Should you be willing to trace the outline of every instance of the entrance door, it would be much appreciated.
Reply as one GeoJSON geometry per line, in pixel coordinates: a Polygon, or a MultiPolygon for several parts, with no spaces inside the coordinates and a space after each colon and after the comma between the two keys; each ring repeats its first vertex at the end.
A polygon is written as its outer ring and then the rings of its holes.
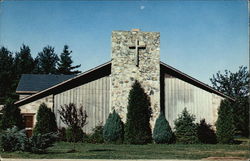
{"type": "Polygon", "coordinates": [[[23,114],[24,123],[27,136],[30,137],[32,136],[33,125],[34,121],[34,114],[32,113],[27,113],[23,114]]]}

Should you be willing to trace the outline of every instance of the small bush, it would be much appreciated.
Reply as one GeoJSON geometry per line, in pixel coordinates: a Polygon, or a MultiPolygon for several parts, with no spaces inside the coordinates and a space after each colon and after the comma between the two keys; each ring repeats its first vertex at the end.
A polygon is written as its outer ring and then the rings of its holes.
{"type": "Polygon", "coordinates": [[[103,132],[103,126],[100,124],[93,129],[93,133],[89,136],[88,141],[90,143],[96,144],[99,143],[104,143],[103,132]]]}
{"type": "Polygon", "coordinates": [[[89,137],[90,139],[90,134],[85,134],[87,133],[83,132],[83,142],[86,143],[91,143],[89,137]]]}
{"type": "Polygon", "coordinates": [[[44,134],[53,132],[57,132],[57,126],[55,116],[53,112],[52,112],[50,108],[49,109],[45,103],[42,103],[39,107],[37,114],[37,122],[34,129],[33,134],[35,135],[40,134],[44,134]]]}
{"type": "Polygon", "coordinates": [[[66,140],[69,142],[79,142],[83,141],[84,134],[82,129],[78,127],[79,128],[74,129],[74,130],[71,128],[67,128],[66,131],[66,140]]]}
{"type": "Polygon", "coordinates": [[[173,133],[169,124],[165,117],[164,113],[160,113],[159,117],[157,118],[153,132],[153,138],[155,142],[155,143],[160,144],[169,143],[167,144],[171,143],[171,142],[173,138],[173,133]]]}
{"type": "Polygon", "coordinates": [[[121,143],[123,142],[124,132],[124,125],[118,113],[114,112],[116,111],[114,109],[113,113],[110,113],[107,120],[105,126],[104,124],[103,133],[103,137],[105,141],[105,142],[112,143],[121,143]]]}
{"type": "Polygon", "coordinates": [[[15,125],[13,128],[9,128],[1,134],[1,146],[4,152],[5,151],[9,152],[16,151],[25,151],[28,145],[28,141],[27,137],[25,133],[25,130],[18,130],[18,129],[15,125]]]}
{"type": "Polygon", "coordinates": [[[223,100],[220,105],[218,112],[218,118],[216,123],[216,127],[217,129],[216,134],[218,142],[224,144],[233,143],[234,137],[233,139],[235,132],[233,122],[233,115],[231,106],[232,106],[231,102],[228,100],[223,100]]]}
{"type": "Polygon", "coordinates": [[[175,121],[175,131],[176,139],[177,143],[190,144],[198,143],[197,130],[197,126],[194,122],[195,120],[195,116],[190,114],[189,113],[185,107],[183,111],[175,121]]]}
{"type": "Polygon", "coordinates": [[[6,130],[1,136],[1,146],[4,152],[5,151],[9,152],[18,151],[26,151],[34,153],[41,153],[45,152],[46,148],[53,146],[53,145],[58,137],[56,133],[39,134],[35,135],[28,139],[25,133],[25,130],[18,130],[18,128],[14,126],[13,128],[9,129],[6,130]]]}
{"type": "Polygon", "coordinates": [[[208,144],[215,144],[217,143],[215,131],[212,129],[212,125],[206,123],[205,119],[200,120],[200,123],[198,124],[197,131],[198,138],[201,143],[208,144]]]}
{"type": "Polygon", "coordinates": [[[66,134],[66,128],[62,127],[63,128],[58,129],[59,134],[58,135],[58,141],[67,141],[66,134]]]}
{"type": "Polygon", "coordinates": [[[33,153],[44,153],[47,148],[53,146],[56,141],[58,138],[58,134],[56,133],[50,133],[42,134],[38,133],[37,135],[33,135],[29,140],[29,148],[28,150],[33,153]]]}

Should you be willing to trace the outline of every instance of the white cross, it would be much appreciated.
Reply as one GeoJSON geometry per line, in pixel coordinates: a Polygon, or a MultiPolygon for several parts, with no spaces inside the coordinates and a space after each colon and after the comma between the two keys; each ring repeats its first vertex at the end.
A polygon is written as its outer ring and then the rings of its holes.
{"type": "Polygon", "coordinates": [[[136,45],[130,46],[128,47],[131,49],[135,49],[136,55],[136,63],[135,61],[137,68],[139,65],[139,49],[146,49],[146,45],[142,44],[144,45],[139,45],[139,40],[136,39],[135,44],[136,45]]]}

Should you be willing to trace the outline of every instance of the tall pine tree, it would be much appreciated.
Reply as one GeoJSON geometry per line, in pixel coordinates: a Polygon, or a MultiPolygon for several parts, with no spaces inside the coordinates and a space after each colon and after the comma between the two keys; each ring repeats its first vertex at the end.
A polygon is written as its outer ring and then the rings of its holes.
{"type": "Polygon", "coordinates": [[[12,54],[7,48],[3,47],[1,47],[0,50],[0,104],[3,104],[8,97],[12,97],[11,96],[13,89],[12,83],[13,85],[13,80],[15,80],[14,69],[14,60],[12,54]]]}
{"type": "Polygon", "coordinates": [[[64,47],[63,51],[60,56],[60,58],[58,64],[58,73],[63,74],[68,74],[66,75],[73,74],[77,74],[82,72],[78,70],[73,70],[80,67],[81,65],[72,66],[73,62],[70,55],[72,52],[71,50],[70,52],[67,45],[64,45],[64,47]]]}
{"type": "Polygon", "coordinates": [[[36,60],[38,64],[37,64],[36,68],[39,68],[37,69],[36,69],[39,73],[44,74],[55,74],[57,71],[56,67],[59,59],[58,60],[58,56],[55,53],[54,48],[50,46],[45,46],[47,47],[44,47],[42,52],[39,52],[37,57],[36,60]]]}
{"type": "Polygon", "coordinates": [[[134,144],[143,144],[150,143],[152,140],[152,134],[150,124],[151,111],[149,98],[148,98],[147,94],[146,94],[138,81],[134,81],[136,82],[133,84],[129,94],[128,103],[127,121],[125,127],[125,140],[127,143],[134,144]]]}
{"type": "Polygon", "coordinates": [[[32,72],[34,68],[34,61],[31,55],[30,49],[29,46],[27,46],[23,44],[20,48],[20,52],[17,52],[15,56],[15,68],[18,76],[20,76],[22,74],[28,74],[32,73],[32,72]]]}

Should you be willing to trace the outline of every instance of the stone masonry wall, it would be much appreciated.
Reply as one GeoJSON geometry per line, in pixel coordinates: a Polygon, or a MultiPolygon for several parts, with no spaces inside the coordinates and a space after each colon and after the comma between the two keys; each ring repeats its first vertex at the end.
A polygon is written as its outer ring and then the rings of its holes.
{"type": "Polygon", "coordinates": [[[33,120],[34,126],[36,122],[36,118],[37,112],[38,110],[40,105],[43,103],[44,103],[48,106],[47,107],[52,109],[53,111],[53,95],[48,95],[50,96],[47,96],[43,98],[37,100],[21,106],[19,107],[21,111],[21,113],[32,113],[36,114],[34,116],[34,122],[33,120]]]}
{"type": "Polygon", "coordinates": [[[153,128],[155,120],[158,115],[160,111],[160,32],[152,32],[130,31],[112,31],[112,57],[111,80],[111,110],[115,109],[119,113],[121,117],[124,122],[126,121],[126,117],[128,100],[129,91],[131,90],[131,87],[135,80],[138,80],[150,98],[151,105],[152,111],[151,125],[153,128]],[[130,46],[135,45],[136,40],[139,40],[139,45],[144,44],[147,48],[139,50],[139,65],[137,66],[135,61],[137,55],[135,49],[131,49],[130,46]]]}

